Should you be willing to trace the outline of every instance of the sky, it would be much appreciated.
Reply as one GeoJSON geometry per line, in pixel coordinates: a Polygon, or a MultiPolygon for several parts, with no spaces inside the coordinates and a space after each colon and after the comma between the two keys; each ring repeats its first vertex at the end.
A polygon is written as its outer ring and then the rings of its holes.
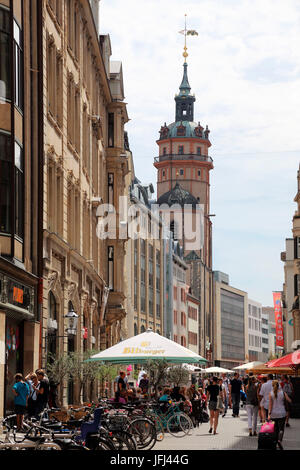
{"type": "Polygon", "coordinates": [[[156,187],[156,172],[153,162],[158,153],[157,141],[161,124],[174,122],[175,108],[174,97],[182,80],[184,36],[178,33],[183,30],[186,13],[187,29],[195,29],[199,36],[188,36],[188,75],[191,91],[195,93],[194,120],[210,128],[210,155],[215,163],[211,174],[211,213],[216,215],[213,219],[213,269],[225,272],[229,275],[231,285],[248,293],[249,298],[265,305],[273,305],[272,291],[282,290],[284,275],[280,253],[285,250],[285,238],[292,238],[292,219],[297,207],[294,200],[297,190],[297,174],[300,158],[300,1],[294,0],[100,0],[100,34],[110,34],[112,49],[112,60],[121,60],[123,66],[125,98],[130,119],[126,126],[133,155],[136,175],[144,184],[152,182],[156,187]]]}

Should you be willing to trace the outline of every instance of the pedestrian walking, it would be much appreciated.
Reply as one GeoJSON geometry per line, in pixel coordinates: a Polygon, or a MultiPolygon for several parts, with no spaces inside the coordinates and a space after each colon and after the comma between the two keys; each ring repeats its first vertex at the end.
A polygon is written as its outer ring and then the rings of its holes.
{"type": "Polygon", "coordinates": [[[293,386],[290,379],[288,375],[283,375],[282,378],[281,387],[283,391],[284,392],[285,392],[291,401],[290,402],[286,401],[286,420],[285,425],[286,427],[290,427],[289,421],[291,409],[291,404],[293,400],[294,391],[293,386]]]}
{"type": "Polygon", "coordinates": [[[268,420],[272,419],[275,423],[275,431],[277,443],[280,449],[283,450],[282,442],[283,438],[286,418],[286,413],[285,402],[292,402],[288,396],[280,387],[278,380],[272,380],[272,390],[269,395],[268,414],[268,420]]]}
{"type": "Polygon", "coordinates": [[[222,379],[224,387],[224,411],[222,415],[224,418],[227,413],[229,402],[229,387],[230,381],[226,374],[222,374],[222,379]]]}
{"type": "Polygon", "coordinates": [[[230,382],[229,389],[230,395],[230,402],[232,406],[232,416],[235,417],[239,417],[240,394],[240,392],[242,388],[242,382],[239,378],[239,374],[238,373],[234,373],[234,377],[230,382]]]}
{"type": "Polygon", "coordinates": [[[255,376],[250,377],[245,391],[246,395],[246,408],[248,419],[249,436],[257,436],[257,421],[259,405],[258,396],[258,385],[255,376]]]}
{"type": "Polygon", "coordinates": [[[14,378],[15,382],[13,386],[14,401],[17,424],[17,431],[23,431],[23,422],[24,416],[26,409],[29,395],[30,391],[29,386],[24,379],[22,373],[17,373],[14,378]]]}
{"type": "Polygon", "coordinates": [[[258,413],[260,418],[260,423],[264,423],[265,421],[264,401],[264,400],[260,394],[260,390],[263,384],[267,382],[267,378],[266,376],[262,376],[259,378],[258,389],[258,393],[259,409],[258,413]]]}
{"type": "Polygon", "coordinates": [[[210,413],[210,426],[209,433],[213,433],[214,435],[218,434],[217,431],[219,413],[223,408],[223,400],[224,400],[222,387],[218,383],[218,377],[213,377],[212,384],[207,387],[207,398],[209,402],[208,406],[210,413]]]}
{"type": "Polygon", "coordinates": [[[262,400],[260,404],[262,409],[263,421],[264,423],[268,416],[269,402],[269,396],[272,390],[272,388],[273,374],[268,374],[266,383],[263,383],[260,389],[259,394],[259,395],[262,400]]]}

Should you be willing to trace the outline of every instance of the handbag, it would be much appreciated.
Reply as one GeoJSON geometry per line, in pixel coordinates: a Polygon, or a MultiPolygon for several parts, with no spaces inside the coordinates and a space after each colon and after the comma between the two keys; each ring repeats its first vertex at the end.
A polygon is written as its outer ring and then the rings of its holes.
{"type": "Polygon", "coordinates": [[[220,395],[218,395],[217,400],[217,409],[219,410],[223,410],[223,403],[222,399],[220,395]]]}

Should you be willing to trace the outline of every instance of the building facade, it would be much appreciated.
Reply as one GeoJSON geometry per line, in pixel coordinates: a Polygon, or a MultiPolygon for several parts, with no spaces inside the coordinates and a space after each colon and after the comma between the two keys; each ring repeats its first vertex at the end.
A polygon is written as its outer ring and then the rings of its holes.
{"type": "Polygon", "coordinates": [[[294,280],[293,284],[294,294],[294,299],[292,307],[293,325],[294,340],[293,342],[292,349],[298,349],[300,346],[300,284],[300,216],[300,164],[297,175],[297,193],[294,200],[297,204],[297,209],[294,215],[293,220],[293,226],[292,230],[294,243],[294,280]]]}
{"type": "MultiPolygon", "coordinates": [[[[126,194],[125,177],[128,171],[128,156],[125,150],[124,127],[128,119],[124,95],[122,63],[111,60],[111,46],[109,35],[99,35],[99,2],[95,0],[43,0],[21,1],[0,0],[0,186],[0,414],[11,409],[13,401],[11,390],[14,372],[25,373],[46,366],[51,357],[58,357],[67,352],[85,352],[104,349],[120,340],[125,316],[125,292],[124,269],[126,238],[120,237],[120,198],[126,194]],[[103,235],[103,213],[97,213],[102,204],[111,204],[114,224],[112,233],[103,235]],[[67,313],[75,313],[78,318],[77,329],[67,329],[67,313]]],[[[64,404],[87,398],[87,384],[81,397],[72,383],[61,389],[60,401],[64,404]]]]}
{"type": "Polygon", "coordinates": [[[284,332],[284,336],[285,352],[288,353],[293,351],[294,334],[293,321],[293,305],[295,298],[294,273],[294,248],[295,246],[294,239],[290,238],[285,240],[286,247],[285,251],[281,253],[281,259],[284,264],[284,282],[283,286],[282,299],[284,332]]]}
{"type": "Polygon", "coordinates": [[[173,255],[173,338],[170,338],[188,349],[188,312],[187,297],[188,287],[186,283],[186,278],[187,266],[183,259],[183,252],[178,242],[174,242],[173,255]]]}
{"type": "Polygon", "coordinates": [[[262,305],[258,302],[248,299],[248,326],[249,344],[249,348],[248,353],[250,362],[255,361],[260,361],[262,350],[262,305]]]}
{"type": "Polygon", "coordinates": [[[199,332],[200,328],[199,323],[199,313],[200,301],[190,293],[188,293],[187,296],[188,323],[188,329],[187,327],[188,333],[188,348],[198,354],[199,352],[199,332]]]}
{"type": "Polygon", "coordinates": [[[41,136],[37,125],[41,103],[37,76],[40,69],[39,44],[38,39],[41,25],[38,20],[38,2],[0,0],[0,7],[0,417],[14,410],[12,388],[15,372],[33,370],[39,366],[40,324],[39,326],[40,308],[39,281],[42,275],[41,256],[42,239],[40,203],[41,199],[40,172],[42,164],[41,143],[41,136]]]}
{"type": "MultiPolygon", "coordinates": [[[[44,153],[43,186],[43,312],[41,320],[42,332],[42,364],[46,365],[50,353],[56,357],[66,352],[101,350],[114,344],[120,339],[122,324],[126,314],[124,303],[125,298],[123,269],[125,256],[125,240],[119,236],[119,200],[125,193],[125,176],[128,171],[128,162],[124,147],[124,126],[128,118],[124,101],[122,69],[121,63],[110,61],[111,49],[109,36],[100,36],[97,27],[97,4],[84,1],[68,0],[58,2],[42,1],[43,30],[42,34],[43,68],[43,147],[44,153]],[[102,237],[99,233],[99,210],[101,203],[111,204],[112,231],[102,237]],[[70,334],[66,332],[66,314],[73,311],[79,316],[77,330],[70,334]]],[[[62,398],[63,402],[72,402],[79,399],[71,382],[62,398]]],[[[82,399],[87,399],[85,386],[82,399]]]]}
{"type": "Polygon", "coordinates": [[[223,282],[215,281],[215,304],[214,349],[215,353],[214,360],[216,366],[224,367],[228,369],[232,369],[241,364],[249,361],[249,356],[248,352],[249,348],[248,323],[248,294],[229,285],[229,280],[227,276],[228,283],[223,275],[223,282]]]}
{"type": "Polygon", "coordinates": [[[124,268],[124,276],[126,284],[125,294],[126,298],[125,302],[127,315],[124,336],[129,337],[142,333],[150,328],[157,333],[162,335],[164,331],[164,315],[165,283],[164,274],[165,266],[164,243],[162,221],[151,212],[151,200],[154,190],[153,185],[143,185],[134,174],[132,155],[130,161],[130,170],[126,178],[126,186],[128,190],[127,207],[128,221],[128,239],[126,243],[126,254],[124,268]]]}

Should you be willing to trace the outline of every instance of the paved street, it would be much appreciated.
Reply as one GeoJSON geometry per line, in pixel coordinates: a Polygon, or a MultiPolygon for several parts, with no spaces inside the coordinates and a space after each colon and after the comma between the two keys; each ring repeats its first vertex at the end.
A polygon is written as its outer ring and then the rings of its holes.
{"type": "MultiPolygon", "coordinates": [[[[162,442],[157,443],[153,450],[257,450],[257,437],[248,437],[248,428],[247,415],[246,411],[242,409],[240,413],[240,418],[232,418],[230,409],[224,418],[220,417],[217,431],[218,435],[209,434],[209,423],[202,424],[199,428],[196,428],[191,436],[180,438],[173,437],[167,434],[162,442]]],[[[290,419],[290,428],[285,428],[283,446],[285,450],[300,450],[300,419],[290,419]]]]}

